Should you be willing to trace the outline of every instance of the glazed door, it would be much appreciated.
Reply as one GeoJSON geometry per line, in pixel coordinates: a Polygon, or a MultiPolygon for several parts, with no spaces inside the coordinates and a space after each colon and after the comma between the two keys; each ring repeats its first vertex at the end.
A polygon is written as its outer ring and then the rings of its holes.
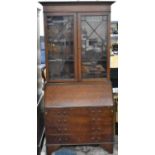
{"type": "Polygon", "coordinates": [[[109,40],[109,14],[107,13],[62,13],[46,13],[45,15],[46,51],[47,81],[50,82],[78,81],[85,80],[103,80],[103,78],[109,78],[110,73],[109,66],[109,55],[110,51],[109,40]]]}
{"type": "Polygon", "coordinates": [[[46,39],[46,56],[47,76],[47,80],[51,82],[71,81],[75,81],[77,76],[76,63],[76,55],[77,51],[76,42],[76,21],[75,14],[68,13],[64,14],[55,13],[47,13],[49,14],[45,14],[45,19],[46,27],[45,25],[46,39]]]}
{"type": "Polygon", "coordinates": [[[109,72],[108,67],[109,69],[109,60],[106,58],[109,58],[109,43],[108,39],[109,31],[108,27],[109,15],[104,13],[82,13],[78,15],[78,20],[79,24],[78,35],[79,40],[78,41],[78,47],[79,61],[80,79],[85,80],[90,80],[108,78],[109,72]]]}

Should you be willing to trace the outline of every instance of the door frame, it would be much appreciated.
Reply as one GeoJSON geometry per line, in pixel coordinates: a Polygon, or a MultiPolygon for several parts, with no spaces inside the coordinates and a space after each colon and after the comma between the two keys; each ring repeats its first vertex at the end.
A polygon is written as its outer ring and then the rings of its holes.
{"type": "Polygon", "coordinates": [[[78,13],[77,12],[78,31],[77,29],[78,42],[77,40],[78,44],[78,71],[79,74],[78,79],[80,81],[102,81],[106,79],[110,80],[110,48],[111,44],[110,39],[110,12],[90,12],[82,13],[84,12],[80,13],[82,12],[78,13]],[[82,53],[81,48],[81,17],[82,15],[91,16],[91,15],[93,16],[97,15],[95,16],[107,16],[107,41],[108,43],[106,49],[106,62],[107,60],[106,65],[106,77],[100,78],[94,78],[82,79],[81,64],[82,63],[81,58],[81,51],[82,53]]]}
{"type": "Polygon", "coordinates": [[[61,12],[63,13],[55,12],[57,13],[51,12],[46,13],[48,12],[45,13],[44,11],[44,21],[45,25],[44,23],[45,41],[45,51],[46,55],[45,53],[46,63],[46,76],[47,82],[73,82],[78,81],[77,77],[78,73],[77,66],[77,28],[76,13],[70,13],[72,12],[67,13],[61,12]],[[49,73],[48,58],[48,36],[47,21],[47,16],[73,16],[73,25],[74,23],[73,31],[73,35],[74,35],[73,39],[74,45],[73,43],[74,47],[74,54],[73,52],[74,56],[74,79],[65,79],[51,80],[49,77],[49,73]]]}

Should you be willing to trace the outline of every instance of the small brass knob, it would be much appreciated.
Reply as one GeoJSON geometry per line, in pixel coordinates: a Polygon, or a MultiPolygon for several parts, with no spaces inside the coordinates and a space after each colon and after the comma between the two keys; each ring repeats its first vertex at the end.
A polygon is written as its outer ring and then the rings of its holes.
{"type": "Polygon", "coordinates": [[[99,110],[97,111],[100,113],[103,111],[99,110]]]}
{"type": "Polygon", "coordinates": [[[94,121],[97,119],[93,118],[91,119],[94,121]]]}
{"type": "Polygon", "coordinates": [[[66,114],[66,111],[63,111],[63,114],[66,114]]]}
{"type": "Polygon", "coordinates": [[[102,128],[98,128],[96,129],[100,131],[101,129],[102,128]]]}
{"type": "Polygon", "coordinates": [[[59,138],[58,141],[61,142],[61,140],[63,139],[59,138]]]}

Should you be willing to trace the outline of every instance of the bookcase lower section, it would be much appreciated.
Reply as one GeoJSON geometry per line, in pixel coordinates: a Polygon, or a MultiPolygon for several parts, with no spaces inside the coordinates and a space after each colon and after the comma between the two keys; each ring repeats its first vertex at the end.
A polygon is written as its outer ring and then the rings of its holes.
{"type": "Polygon", "coordinates": [[[45,131],[47,146],[47,151],[48,155],[49,155],[56,150],[61,146],[86,145],[99,145],[101,146],[110,153],[113,152],[114,123],[114,106],[112,98],[112,91],[110,82],[94,83],[81,83],[83,82],[75,84],[56,84],[50,85],[46,87],[45,100],[45,131]]]}
{"type": "Polygon", "coordinates": [[[110,153],[114,152],[113,151],[113,131],[114,133],[113,124],[113,106],[109,107],[91,107],[63,108],[53,108],[45,109],[45,119],[46,131],[47,151],[47,155],[52,155],[50,154],[60,148],[60,146],[64,146],[83,145],[99,145],[104,148],[104,149],[110,153]]]}

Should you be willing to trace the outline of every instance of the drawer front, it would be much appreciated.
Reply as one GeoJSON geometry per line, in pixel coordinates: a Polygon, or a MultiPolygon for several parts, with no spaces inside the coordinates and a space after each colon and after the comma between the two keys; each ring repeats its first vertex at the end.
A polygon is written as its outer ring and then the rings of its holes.
{"type": "Polygon", "coordinates": [[[46,127],[46,133],[49,134],[73,134],[75,133],[80,134],[81,132],[84,133],[88,133],[86,132],[93,133],[100,133],[107,134],[112,133],[113,130],[112,125],[109,125],[97,124],[93,126],[91,125],[77,125],[75,124],[74,126],[69,124],[70,125],[63,125],[59,124],[61,125],[55,125],[55,126],[53,125],[46,127]]]}
{"type": "Polygon", "coordinates": [[[112,132],[113,118],[113,113],[111,109],[109,108],[104,109],[100,108],[75,108],[67,109],[69,108],[65,109],[54,109],[46,110],[45,120],[46,128],[46,133],[49,134],[59,134],[66,133],[64,134],[75,133],[88,132],[95,132],[110,133],[112,132]]]}
{"type": "Polygon", "coordinates": [[[48,122],[49,121],[50,121],[52,117],[52,119],[59,118],[67,118],[71,116],[78,117],[87,117],[94,116],[109,117],[113,115],[113,108],[111,107],[107,108],[109,107],[91,107],[85,108],[87,107],[83,107],[79,108],[48,108],[45,110],[45,114],[48,122]]]}
{"type": "Polygon", "coordinates": [[[67,134],[69,135],[47,135],[47,144],[73,144],[71,145],[76,144],[97,144],[107,142],[111,142],[113,141],[113,137],[112,134],[73,134],[75,135],[69,134],[71,135],[67,134]]]}

